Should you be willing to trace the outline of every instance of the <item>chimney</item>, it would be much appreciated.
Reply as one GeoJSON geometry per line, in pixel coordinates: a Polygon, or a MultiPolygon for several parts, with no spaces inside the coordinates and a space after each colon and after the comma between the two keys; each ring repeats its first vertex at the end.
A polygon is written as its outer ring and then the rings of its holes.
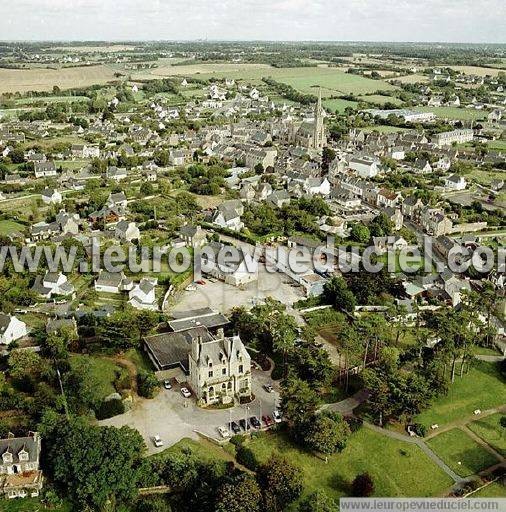
{"type": "Polygon", "coordinates": [[[217,337],[220,339],[224,339],[224,330],[223,328],[219,328],[217,331],[217,337]]]}

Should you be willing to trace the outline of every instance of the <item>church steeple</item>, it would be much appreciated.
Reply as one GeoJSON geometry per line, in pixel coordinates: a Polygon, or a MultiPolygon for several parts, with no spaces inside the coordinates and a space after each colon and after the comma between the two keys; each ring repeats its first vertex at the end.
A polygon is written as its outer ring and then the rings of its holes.
{"type": "Polygon", "coordinates": [[[323,113],[321,91],[321,87],[319,87],[318,92],[318,98],[317,103],[315,107],[314,118],[314,124],[313,143],[314,149],[322,149],[325,143],[324,123],[323,118],[323,113]]]}

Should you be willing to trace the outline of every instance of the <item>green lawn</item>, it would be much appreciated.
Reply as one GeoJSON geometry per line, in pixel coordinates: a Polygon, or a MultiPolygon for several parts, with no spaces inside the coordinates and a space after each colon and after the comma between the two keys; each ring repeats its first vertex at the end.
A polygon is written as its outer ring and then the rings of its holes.
{"type": "Polygon", "coordinates": [[[85,96],[41,96],[37,97],[33,97],[21,98],[15,101],[16,105],[29,105],[40,102],[49,103],[63,102],[67,103],[76,102],[88,102],[89,98],[85,96]]]}
{"type": "Polygon", "coordinates": [[[497,481],[489,485],[477,492],[471,495],[472,498],[486,498],[501,497],[506,498],[506,486],[497,481]]]}
{"type": "Polygon", "coordinates": [[[463,477],[467,477],[491,466],[499,462],[496,458],[478,444],[462,430],[455,428],[445,432],[427,441],[427,445],[450,467],[458,474],[463,477]]]}
{"type": "Polygon", "coordinates": [[[252,441],[249,445],[256,455],[260,462],[264,462],[275,452],[279,452],[294,464],[301,468],[304,475],[306,495],[317,490],[322,490],[335,499],[350,493],[350,484],[358,473],[366,471],[370,473],[375,483],[375,496],[438,496],[453,483],[451,479],[428,458],[417,446],[393,439],[363,427],[351,436],[344,452],[328,457],[328,463],[296,447],[282,434],[270,434],[252,441]]]}
{"type": "Polygon", "coordinates": [[[0,235],[9,235],[15,232],[24,232],[26,228],[26,226],[10,220],[3,220],[1,221],[0,222],[0,235]]]}
{"type": "Polygon", "coordinates": [[[46,510],[53,512],[71,512],[73,509],[71,505],[67,503],[57,507],[48,508],[42,504],[38,498],[25,498],[23,499],[0,500],[0,510],[3,512],[40,512],[46,510]]]}
{"type": "Polygon", "coordinates": [[[500,419],[506,415],[501,413],[497,413],[487,417],[471,422],[466,426],[486,442],[493,448],[504,456],[506,456],[506,429],[500,425],[500,419]]]}
{"type": "Polygon", "coordinates": [[[163,451],[151,457],[162,458],[167,454],[176,453],[186,453],[190,450],[198,459],[209,461],[219,461],[228,462],[233,460],[233,457],[222,448],[208,441],[204,440],[197,441],[187,438],[183,438],[182,440],[163,451]]]}
{"type": "Polygon", "coordinates": [[[428,427],[435,423],[440,425],[472,415],[475,409],[487,410],[503,404],[504,400],[505,380],[500,373],[498,364],[481,361],[476,361],[470,371],[461,378],[457,375],[446,396],[436,399],[430,407],[416,417],[415,421],[423,424],[428,427]]]}
{"type": "Polygon", "coordinates": [[[403,101],[396,97],[380,95],[363,95],[358,97],[360,98],[358,99],[378,105],[382,106],[386,103],[391,103],[397,106],[401,106],[405,103],[403,101]]]}
{"type": "Polygon", "coordinates": [[[85,359],[90,361],[91,367],[90,371],[93,379],[97,384],[95,391],[98,398],[103,398],[115,392],[114,382],[120,372],[126,372],[126,370],[116,365],[113,361],[95,356],[83,355],[73,355],[71,358],[71,363],[80,359],[85,359]]]}
{"type": "Polygon", "coordinates": [[[497,151],[506,152],[506,140],[495,140],[493,141],[488,141],[487,145],[488,145],[489,150],[493,150],[497,151]]]}

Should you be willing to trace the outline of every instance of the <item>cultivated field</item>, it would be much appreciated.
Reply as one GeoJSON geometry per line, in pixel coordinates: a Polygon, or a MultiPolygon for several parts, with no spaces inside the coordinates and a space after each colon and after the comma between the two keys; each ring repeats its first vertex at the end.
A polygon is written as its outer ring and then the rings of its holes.
{"type": "MultiPolygon", "coordinates": [[[[493,76],[497,76],[501,70],[500,68],[493,68],[473,66],[466,66],[459,65],[455,66],[449,66],[455,70],[469,75],[486,76],[486,75],[493,76]]],[[[506,67],[502,67],[502,71],[506,71],[506,67]]]]}
{"type": "Polygon", "coordinates": [[[39,68],[27,69],[0,69],[0,94],[8,92],[19,92],[24,93],[32,90],[41,91],[50,91],[55,84],[62,89],[67,89],[77,87],[84,87],[96,84],[104,84],[114,79],[114,70],[104,65],[98,65],[96,66],[89,66],[54,69],[39,68]]]}

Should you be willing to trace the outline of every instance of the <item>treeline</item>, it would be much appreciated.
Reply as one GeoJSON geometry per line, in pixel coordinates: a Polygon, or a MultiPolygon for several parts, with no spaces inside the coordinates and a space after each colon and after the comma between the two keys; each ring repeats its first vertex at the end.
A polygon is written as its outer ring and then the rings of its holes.
{"type": "Polygon", "coordinates": [[[289,100],[300,103],[304,105],[308,105],[316,102],[317,100],[316,96],[309,94],[305,94],[298,91],[290,85],[277,81],[270,77],[263,77],[262,81],[274,89],[281,96],[289,100]]]}

